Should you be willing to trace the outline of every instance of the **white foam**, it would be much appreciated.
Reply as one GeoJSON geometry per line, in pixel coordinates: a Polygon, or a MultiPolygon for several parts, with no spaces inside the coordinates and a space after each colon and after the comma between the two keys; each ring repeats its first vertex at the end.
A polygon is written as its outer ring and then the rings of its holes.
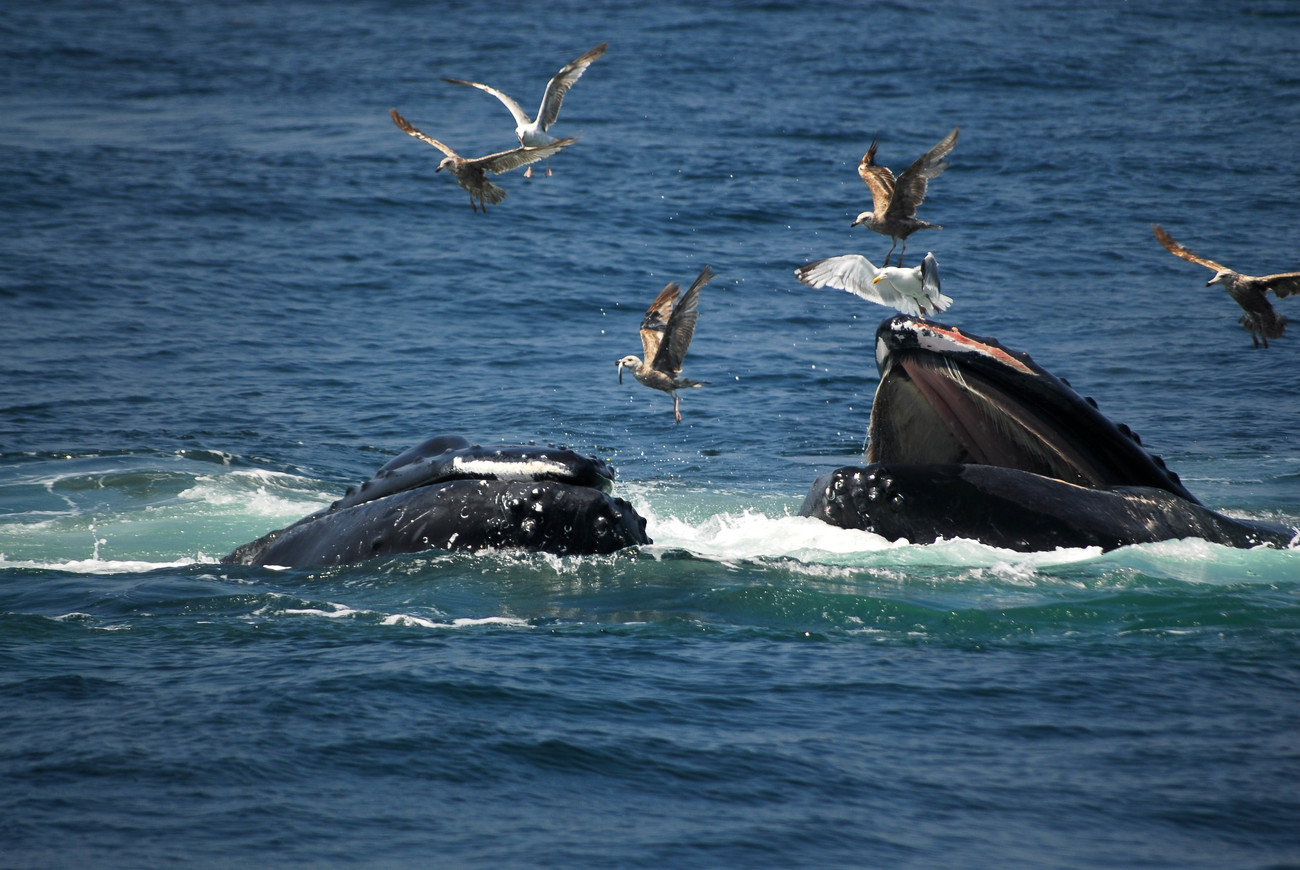
{"type": "Polygon", "coordinates": [[[356,609],[342,604],[328,603],[321,607],[296,607],[277,609],[267,606],[258,610],[254,615],[259,616],[277,615],[315,617],[330,619],[380,616],[380,625],[424,628],[436,630],[454,630],[489,625],[501,625],[516,628],[532,628],[530,624],[524,620],[512,617],[499,616],[476,618],[456,618],[448,622],[405,613],[397,613],[384,615],[377,611],[356,609]]]}
{"type": "Polygon", "coordinates": [[[188,558],[173,561],[111,560],[94,559],[41,561],[35,560],[9,560],[0,552],[0,568],[14,568],[61,571],[70,573],[99,574],[140,573],[169,568],[183,568],[196,564],[200,560],[188,558]]]}
{"type": "Polygon", "coordinates": [[[725,558],[791,557],[814,561],[818,554],[838,554],[868,552],[889,549],[896,545],[877,535],[867,532],[837,528],[812,518],[788,516],[772,517],[747,509],[739,513],[721,513],[696,522],[672,516],[657,517],[647,510],[647,532],[657,546],[686,549],[700,555],[725,558]]]}
{"type": "Polygon", "coordinates": [[[178,499],[223,508],[235,507],[243,514],[264,517],[300,516],[326,506],[336,499],[337,495],[313,489],[314,482],[304,478],[282,473],[255,469],[234,471],[217,476],[201,476],[196,478],[194,484],[176,495],[178,499]]]}
{"type": "Polygon", "coordinates": [[[854,565],[945,566],[990,568],[1008,576],[1028,577],[1044,567],[1090,560],[1102,555],[1100,548],[1061,549],[1049,552],[1027,553],[1001,549],[967,539],[946,539],[922,545],[904,539],[892,540],[870,532],[835,527],[814,518],[787,515],[773,516],[747,509],[739,513],[719,513],[698,521],[658,513],[653,506],[637,503],[637,510],[647,518],[647,533],[655,543],[649,550],[683,549],[701,556],[727,561],[766,558],[790,558],[801,562],[834,566],[854,565]]]}
{"type": "MultiPolygon", "coordinates": [[[[364,612],[344,605],[329,604],[332,610],[326,610],[318,608],[288,608],[278,611],[281,615],[314,616],[334,619],[352,617],[364,612]]],[[[265,613],[265,608],[258,613],[265,613]]]]}
{"type": "Polygon", "coordinates": [[[394,614],[387,617],[382,621],[382,625],[409,626],[441,630],[469,628],[486,625],[502,625],[517,628],[532,628],[531,624],[521,619],[510,617],[458,618],[449,622],[440,622],[406,614],[394,614]]]}

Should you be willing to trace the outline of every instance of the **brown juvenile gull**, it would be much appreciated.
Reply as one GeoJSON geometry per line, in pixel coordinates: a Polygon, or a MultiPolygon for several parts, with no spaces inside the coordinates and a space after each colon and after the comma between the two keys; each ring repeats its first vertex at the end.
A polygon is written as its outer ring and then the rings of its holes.
{"type": "Polygon", "coordinates": [[[1159,224],[1153,224],[1152,228],[1156,238],[1165,248],[1178,257],[1213,270],[1215,274],[1208,280],[1207,285],[1220,284],[1244,312],[1239,321],[1250,334],[1255,347],[1268,347],[1268,339],[1282,337],[1287,319],[1276,312],[1265,295],[1271,289],[1278,298],[1300,294],[1300,272],[1281,273],[1258,277],[1240,274],[1211,260],[1200,257],[1178,243],[1159,224]]]}
{"type": "Polygon", "coordinates": [[[912,163],[896,180],[890,169],[874,163],[878,142],[875,137],[858,167],[859,174],[871,192],[873,200],[873,210],[860,213],[851,226],[864,225],[875,232],[891,237],[892,245],[883,263],[886,267],[900,239],[903,244],[898,260],[900,268],[908,236],[918,230],[943,228],[915,217],[916,210],[926,196],[929,180],[938,176],[950,165],[944,158],[957,143],[959,128],[955,127],[947,137],[912,163]]]}
{"type": "Polygon", "coordinates": [[[795,275],[800,281],[815,288],[830,287],[847,291],[869,301],[895,308],[901,312],[914,316],[940,312],[951,306],[953,299],[941,293],[938,266],[932,253],[927,253],[920,266],[910,268],[889,266],[878,269],[865,257],[855,254],[845,255],[812,262],[796,268],[795,275]]]}
{"type": "Polygon", "coordinates": [[[485,214],[487,203],[498,204],[506,197],[506,191],[486,178],[486,172],[500,174],[534,162],[558,151],[576,141],[572,138],[553,140],[547,145],[535,147],[523,147],[471,159],[463,158],[448,146],[418,130],[394,109],[390,113],[396,125],[406,133],[437,148],[446,155],[435,171],[450,170],[460,186],[470,194],[472,208],[477,211],[479,202],[485,214]]]}
{"type": "Polygon", "coordinates": [[[648,387],[666,392],[673,397],[675,421],[681,423],[678,389],[695,388],[710,383],[695,381],[679,376],[685,354],[692,339],[698,317],[698,303],[700,291],[715,275],[707,264],[680,300],[676,302],[681,285],[675,282],[669,284],[660,292],[646,312],[641,325],[640,332],[646,364],[634,355],[628,355],[616,361],[620,384],[624,367],[629,368],[640,383],[648,387]]]}
{"type": "MultiPolygon", "coordinates": [[[[496,97],[509,110],[516,122],[515,131],[521,146],[532,147],[547,145],[557,141],[546,132],[557,119],[563,99],[567,92],[582,75],[590,64],[606,52],[607,43],[601,43],[564,67],[548,81],[537,115],[536,121],[532,119],[515,100],[506,94],[488,85],[476,82],[447,78],[441,79],[449,83],[477,88],[496,97]]],[[[546,171],[548,177],[552,175],[548,159],[546,171]]],[[[531,177],[533,171],[530,166],[524,176],[531,177]]]]}

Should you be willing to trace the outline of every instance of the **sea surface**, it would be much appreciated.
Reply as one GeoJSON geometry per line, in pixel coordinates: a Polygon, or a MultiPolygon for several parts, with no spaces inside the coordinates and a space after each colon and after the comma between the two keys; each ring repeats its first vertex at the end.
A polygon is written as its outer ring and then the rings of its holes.
{"type": "Polygon", "coordinates": [[[1300,549],[1234,550],[1197,541],[1023,555],[959,539],[916,546],[795,516],[815,476],[861,458],[874,387],[873,330],[891,312],[841,292],[799,285],[796,265],[853,251],[882,263],[890,240],[849,224],[870,202],[855,167],[872,138],[896,172],[960,125],[950,170],[933,182],[920,214],[946,228],[911,237],[908,265],[933,250],[954,305],[941,320],[1024,351],[1140,433],[1207,505],[1235,516],[1300,524],[1300,301],[1276,301],[1293,330],[1255,350],[1227,294],[1154,242],[1152,222],[1197,252],[1253,275],[1300,269],[1300,6],[1290,0],[891,2],[136,2],[49,0],[0,6],[0,866],[9,867],[793,867],[1275,868],[1300,866],[1300,549]],[[653,545],[592,558],[427,552],[320,571],[220,565],[229,550],[326,505],[407,447],[443,432],[489,444],[558,443],[612,462],[620,494],[648,519],[653,545]],[[390,108],[469,157],[513,147],[512,121],[497,100],[439,77],[487,81],[535,109],[548,76],[602,40],[610,49],[570,91],[554,132],[581,140],[535,171],[498,177],[509,198],[477,215],[431,149],[394,128],[390,108]],[[667,396],[616,378],[615,359],[639,351],[640,314],[667,281],[687,282],[712,265],[685,374],[712,384],[683,394],[680,426],[667,396]]]}

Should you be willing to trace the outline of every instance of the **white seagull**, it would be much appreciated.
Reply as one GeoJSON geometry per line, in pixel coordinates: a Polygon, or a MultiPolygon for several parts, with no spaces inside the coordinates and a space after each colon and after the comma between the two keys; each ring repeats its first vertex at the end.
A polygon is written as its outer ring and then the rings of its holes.
{"type": "Polygon", "coordinates": [[[797,268],[794,273],[800,281],[815,288],[830,287],[847,291],[860,297],[914,316],[942,312],[952,304],[953,300],[940,292],[940,280],[937,262],[932,253],[927,253],[921,264],[915,267],[888,267],[878,268],[863,256],[855,254],[839,256],[812,262],[797,268]]]}
{"type": "MultiPolygon", "coordinates": [[[[477,88],[494,96],[504,104],[516,121],[515,132],[521,146],[530,147],[543,146],[557,141],[546,132],[557,119],[564,96],[592,62],[601,57],[607,51],[607,43],[601,43],[564,67],[548,82],[535,120],[510,96],[488,85],[476,82],[447,78],[441,79],[449,83],[477,88]]],[[[548,158],[546,172],[547,177],[552,175],[548,158]]],[[[530,166],[524,176],[531,177],[533,171],[530,166]]]]}

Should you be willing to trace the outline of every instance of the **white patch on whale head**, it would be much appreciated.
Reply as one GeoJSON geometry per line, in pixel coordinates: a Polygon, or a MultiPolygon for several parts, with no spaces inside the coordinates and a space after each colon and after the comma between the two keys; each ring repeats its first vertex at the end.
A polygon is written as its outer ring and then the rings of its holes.
{"type": "Polygon", "coordinates": [[[505,480],[534,480],[544,475],[549,475],[568,478],[573,476],[568,467],[563,464],[542,459],[535,459],[524,462],[512,461],[496,461],[489,459],[466,458],[457,456],[453,458],[453,467],[458,471],[468,474],[505,480]]]}

